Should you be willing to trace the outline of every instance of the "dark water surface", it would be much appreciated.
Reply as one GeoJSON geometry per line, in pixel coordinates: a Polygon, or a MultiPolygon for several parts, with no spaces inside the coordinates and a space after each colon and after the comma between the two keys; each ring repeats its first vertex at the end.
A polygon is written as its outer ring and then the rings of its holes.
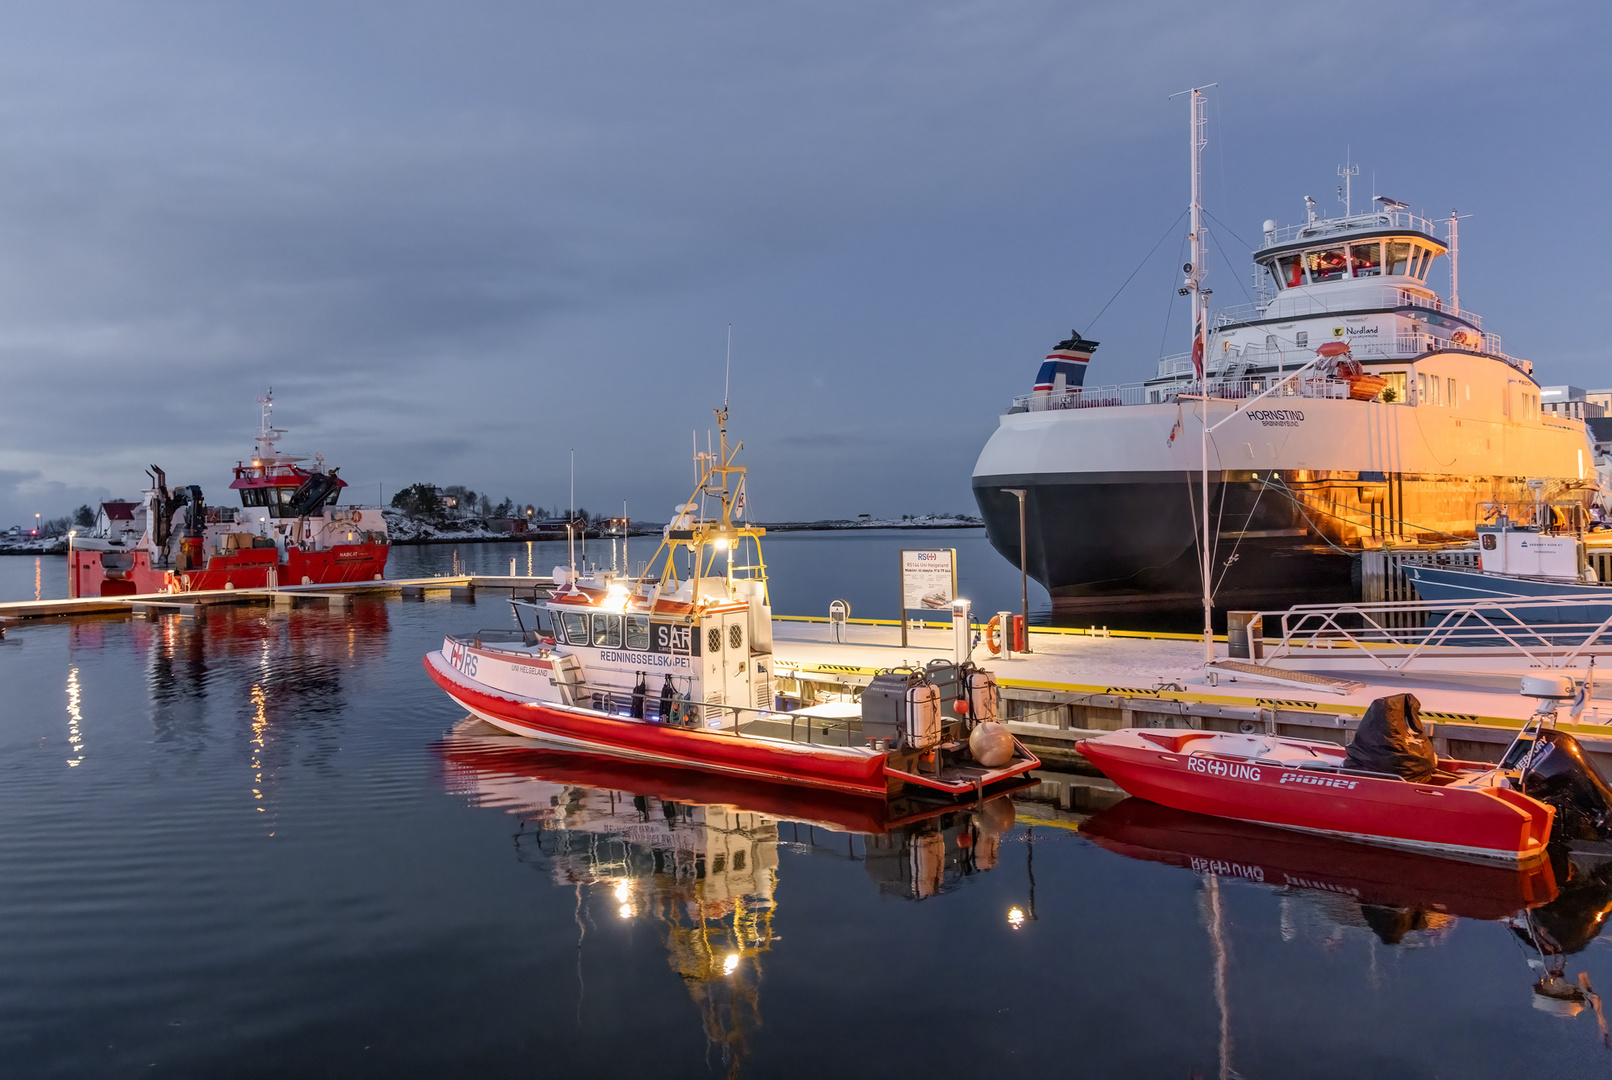
{"type": "MultiPolygon", "coordinates": [[[[351,614],[217,607],[202,620],[91,619],[12,628],[0,652],[0,1076],[969,1076],[1520,1077],[1612,1075],[1590,991],[1612,990],[1612,951],[1598,933],[1612,902],[1612,873],[1583,865],[1518,874],[1306,840],[1120,803],[1063,778],[987,807],[888,829],[860,805],[551,753],[472,730],[422,673],[418,658],[446,632],[505,623],[501,604],[359,600],[351,614]]],[[[510,557],[479,545],[460,550],[465,560],[510,557]]]]}

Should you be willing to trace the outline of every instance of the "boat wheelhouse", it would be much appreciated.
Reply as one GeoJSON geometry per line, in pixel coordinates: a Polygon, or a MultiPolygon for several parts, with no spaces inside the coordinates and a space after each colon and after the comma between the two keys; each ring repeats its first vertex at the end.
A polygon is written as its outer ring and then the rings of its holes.
{"type": "Polygon", "coordinates": [[[1209,311],[1200,226],[1181,292],[1194,298],[1192,350],[1160,359],[1154,377],[1137,383],[1088,385],[1087,369],[1094,344],[1075,333],[1047,358],[1029,394],[1014,399],[977,461],[972,483],[993,547],[1049,588],[1055,608],[1196,605],[1203,577],[1194,527],[1201,514],[1199,472],[1207,468],[1208,508],[1220,524],[1209,535],[1214,591],[1224,602],[1254,606],[1306,598],[1351,600],[1351,561],[1363,548],[1469,541],[1488,506],[1530,508],[1539,498],[1588,506],[1596,489],[1594,455],[1583,421],[1543,413],[1531,362],[1508,354],[1479,316],[1458,306],[1456,215],[1440,229],[1396,200],[1378,197],[1370,211],[1326,219],[1307,198],[1304,221],[1289,227],[1265,221],[1262,244],[1253,255],[1259,294],[1252,305],[1209,311]],[[1443,299],[1429,283],[1441,260],[1449,262],[1450,295],[1443,299]],[[1076,345],[1085,348],[1078,371],[1050,379],[1076,345]],[[1019,495],[1025,493],[1025,552],[1020,551],[1019,495]]]}
{"type": "Polygon", "coordinates": [[[543,601],[514,601],[520,631],[449,637],[423,660],[432,679],[461,707],[504,730],[567,748],[880,799],[913,792],[960,798],[994,789],[1040,764],[998,722],[995,678],[963,659],[879,673],[857,701],[837,700],[788,711],[773,691],[772,619],[760,539],[766,530],[744,522],[744,467],[734,463],[740,446],[728,447],[725,408],[717,410],[720,450],[698,455],[699,485],[664,530],[663,541],[642,578],[556,567],[554,593],[543,601]]]}

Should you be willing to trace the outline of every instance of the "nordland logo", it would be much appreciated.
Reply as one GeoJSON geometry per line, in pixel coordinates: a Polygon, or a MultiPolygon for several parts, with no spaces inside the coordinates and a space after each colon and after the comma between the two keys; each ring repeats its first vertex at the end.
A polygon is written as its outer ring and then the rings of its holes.
{"type": "Polygon", "coordinates": [[[1343,338],[1345,335],[1345,328],[1341,326],[1335,326],[1332,330],[1334,338],[1343,338]]]}

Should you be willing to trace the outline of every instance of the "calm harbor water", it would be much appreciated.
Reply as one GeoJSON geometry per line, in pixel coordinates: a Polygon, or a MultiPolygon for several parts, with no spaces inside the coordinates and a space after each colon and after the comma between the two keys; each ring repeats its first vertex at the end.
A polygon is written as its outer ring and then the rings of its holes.
{"type": "MultiPolygon", "coordinates": [[[[503,604],[359,600],[350,614],[218,607],[203,620],[94,618],[15,627],[0,647],[0,1076],[984,1076],[1504,1077],[1612,1075],[1590,991],[1612,990],[1612,950],[1598,932],[1612,903],[1612,872],[1581,864],[1520,874],[1325,843],[1160,812],[1063,778],[980,808],[893,826],[846,802],[543,751],[470,725],[422,674],[418,658],[447,631],[505,624],[503,604]],[[1078,813],[1045,800],[1068,782],[1078,813]]],[[[887,583],[852,557],[781,611],[816,612],[838,594],[872,615],[887,583]]],[[[509,555],[490,545],[459,549],[472,568],[507,572],[509,555]]],[[[401,551],[397,572],[443,572],[430,548],[401,551]]],[[[783,583],[794,570],[785,537],[768,549],[783,583]]]]}

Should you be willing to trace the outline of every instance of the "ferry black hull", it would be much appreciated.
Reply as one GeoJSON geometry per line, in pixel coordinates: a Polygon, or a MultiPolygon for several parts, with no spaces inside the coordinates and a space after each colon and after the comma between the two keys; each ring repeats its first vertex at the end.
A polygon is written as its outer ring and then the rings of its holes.
{"type": "MultiPolygon", "coordinates": [[[[1139,608],[1152,610],[1193,609],[1201,605],[1201,571],[1193,521],[1200,516],[1200,476],[1180,472],[974,477],[974,491],[992,546],[1017,567],[1020,563],[1019,500],[1005,488],[1026,490],[1025,522],[1029,574],[1049,590],[1055,614],[1139,608]]],[[[1212,474],[1209,486],[1210,522],[1218,523],[1214,565],[1216,607],[1225,609],[1285,605],[1297,602],[1341,602],[1354,597],[1354,555],[1330,545],[1311,529],[1295,499],[1266,485],[1243,482],[1224,483],[1212,474]]]]}

